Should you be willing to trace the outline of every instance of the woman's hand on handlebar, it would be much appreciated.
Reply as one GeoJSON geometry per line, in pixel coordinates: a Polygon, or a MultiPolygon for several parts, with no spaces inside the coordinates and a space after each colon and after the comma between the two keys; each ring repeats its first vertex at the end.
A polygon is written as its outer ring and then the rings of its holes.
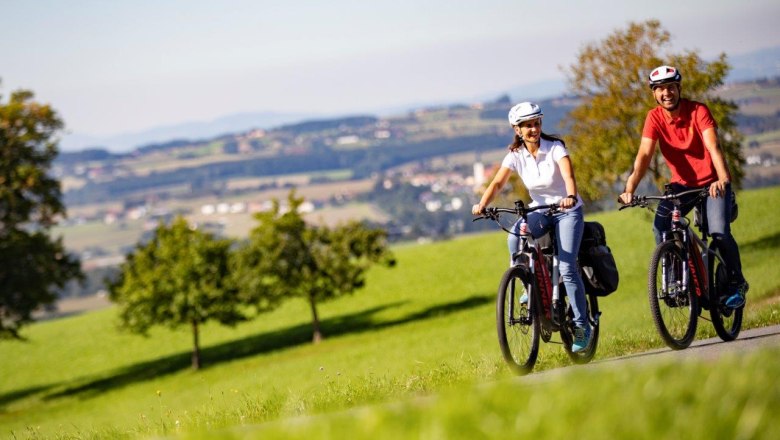
{"type": "Polygon", "coordinates": [[[573,198],[568,197],[564,197],[564,198],[560,200],[559,205],[558,205],[560,209],[568,209],[573,207],[577,202],[577,200],[573,198]]]}
{"type": "Polygon", "coordinates": [[[474,204],[472,207],[472,214],[475,215],[480,215],[484,213],[485,209],[481,204],[474,204]]]}
{"type": "Polygon", "coordinates": [[[631,192],[623,192],[618,198],[618,202],[624,205],[628,205],[632,203],[633,199],[633,193],[631,192]]]}

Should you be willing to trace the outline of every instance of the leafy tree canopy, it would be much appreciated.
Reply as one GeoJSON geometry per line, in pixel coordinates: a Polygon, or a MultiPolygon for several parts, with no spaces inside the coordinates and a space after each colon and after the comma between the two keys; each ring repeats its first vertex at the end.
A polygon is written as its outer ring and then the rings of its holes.
{"type": "MultiPolygon", "coordinates": [[[[622,185],[625,173],[630,172],[640,140],[646,113],[656,104],[647,84],[647,76],[652,69],[660,65],[673,65],[682,72],[682,96],[707,104],[718,124],[718,140],[732,174],[732,179],[738,186],[744,174],[743,167],[745,160],[740,150],[741,138],[734,120],[737,104],[717,97],[714,92],[723,82],[730,68],[723,53],[717,60],[707,63],[692,51],[676,53],[669,50],[671,36],[656,19],[640,23],[630,23],[627,28],[616,31],[598,43],[586,45],[579,53],[576,62],[567,70],[570,90],[581,99],[579,105],[570,112],[564,122],[567,129],[579,190],[586,199],[595,200],[616,192],[616,185],[622,185]]],[[[654,183],[660,187],[669,175],[659,152],[651,164],[649,171],[654,183]]]]}
{"type": "Polygon", "coordinates": [[[200,368],[198,328],[211,319],[225,325],[233,325],[248,318],[239,291],[229,283],[228,271],[231,242],[191,228],[183,217],[179,217],[169,226],[162,224],[156,229],[154,238],[148,243],[139,247],[127,257],[126,263],[122,263],[120,277],[109,284],[110,299],[119,305],[119,316],[122,326],[133,332],[146,334],[151,326],[160,325],[175,328],[185,325],[191,326],[193,334],[193,368],[200,368]]]}
{"type": "Polygon", "coordinates": [[[59,181],[49,174],[50,167],[58,152],[56,135],[64,124],[51,106],[34,101],[33,92],[21,90],[12,93],[7,103],[0,94],[0,338],[19,338],[19,328],[32,321],[32,311],[55,302],[54,287],[61,288],[71,279],[83,277],[78,259],[66,254],[61,238],[51,239],[49,230],[66,211],[62,202],[59,181]]]}
{"type": "Polygon", "coordinates": [[[365,271],[374,263],[395,264],[386,242],[385,230],[369,228],[357,222],[352,222],[332,228],[325,226],[314,226],[306,223],[300,210],[304,200],[295,196],[294,190],[288,197],[288,208],[283,210],[278,201],[274,200],[272,210],[257,214],[258,226],[251,231],[249,242],[239,251],[235,272],[236,284],[247,291],[246,295],[259,294],[258,301],[273,303],[274,299],[297,297],[306,298],[311,308],[315,342],[322,338],[316,304],[352,293],[365,284],[365,271]]]}

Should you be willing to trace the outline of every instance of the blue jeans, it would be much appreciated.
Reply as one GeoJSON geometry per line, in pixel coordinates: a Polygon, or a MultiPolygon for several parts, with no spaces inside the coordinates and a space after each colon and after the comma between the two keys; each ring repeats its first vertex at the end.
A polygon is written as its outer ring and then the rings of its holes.
{"type": "MultiPolygon", "coordinates": [[[[528,215],[528,231],[535,238],[541,237],[555,224],[556,237],[560,275],[566,290],[574,315],[574,322],[576,326],[587,327],[585,289],[578,270],[577,258],[584,229],[584,219],[581,207],[574,210],[557,213],[551,217],[538,212],[533,212],[528,215]]],[[[510,256],[519,250],[519,237],[509,234],[508,241],[510,256]]],[[[520,220],[512,227],[511,232],[519,233],[520,220]]]]}
{"type": "MultiPolygon", "coordinates": [[[[708,197],[702,207],[705,214],[709,233],[718,248],[730,272],[730,278],[733,284],[740,284],[745,281],[742,273],[741,262],[738,246],[731,233],[730,227],[731,211],[731,185],[727,184],[724,196],[716,198],[708,197]]],[[[657,245],[661,242],[662,233],[671,229],[671,213],[673,206],[672,201],[661,201],[657,208],[653,226],[653,231],[657,245]]],[[[696,195],[694,194],[682,197],[680,207],[681,215],[685,217],[695,206],[694,202],[696,195]]],[[[670,185],[673,192],[681,192],[691,188],[675,183],[670,185]]]]}

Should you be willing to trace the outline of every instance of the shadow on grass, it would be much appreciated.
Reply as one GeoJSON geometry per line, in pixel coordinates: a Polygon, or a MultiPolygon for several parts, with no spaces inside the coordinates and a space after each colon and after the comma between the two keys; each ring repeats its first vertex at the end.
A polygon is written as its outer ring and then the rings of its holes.
{"type": "Polygon", "coordinates": [[[740,251],[755,250],[773,249],[780,248],[780,232],[770,236],[766,236],[754,241],[742,244],[739,244],[740,251]]]}
{"type": "MultiPolygon", "coordinates": [[[[321,321],[321,329],[326,338],[377,330],[420,320],[435,318],[486,304],[494,300],[494,295],[480,296],[475,295],[459,301],[435,305],[429,308],[396,320],[381,322],[374,322],[373,316],[383,310],[399,306],[401,301],[372,308],[359,312],[327,319],[321,321]]],[[[98,394],[187,369],[191,368],[191,352],[184,352],[146,362],[137,363],[100,378],[89,378],[79,384],[48,395],[43,399],[51,400],[63,397],[77,396],[81,398],[89,398],[98,394]]],[[[202,368],[210,368],[220,363],[311,343],[312,337],[312,328],[310,322],[260,334],[202,349],[201,354],[202,368]]]]}
{"type": "Polygon", "coordinates": [[[15,401],[23,399],[31,395],[37,394],[51,389],[54,387],[51,385],[42,385],[14,391],[4,394],[0,394],[0,414],[4,413],[3,409],[5,406],[15,401]]]}

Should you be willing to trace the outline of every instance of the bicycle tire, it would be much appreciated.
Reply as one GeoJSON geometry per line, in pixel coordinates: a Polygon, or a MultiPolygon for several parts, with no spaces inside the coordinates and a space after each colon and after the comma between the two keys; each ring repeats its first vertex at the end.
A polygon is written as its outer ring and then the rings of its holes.
{"type": "Polygon", "coordinates": [[[565,299],[567,305],[566,322],[561,331],[561,336],[566,353],[573,362],[577,364],[585,364],[590,362],[594,357],[598,347],[600,323],[598,317],[593,315],[594,311],[598,309],[597,297],[594,295],[586,295],[587,311],[587,315],[591,333],[591,337],[587,347],[579,352],[572,352],[572,346],[574,338],[573,334],[574,326],[573,319],[574,315],[571,306],[568,302],[568,298],[565,299]]]}
{"type": "Polygon", "coordinates": [[[710,312],[712,323],[719,337],[726,342],[735,340],[738,336],[741,330],[744,306],[734,309],[727,308],[720,300],[728,295],[729,278],[725,264],[718,262],[715,271],[715,275],[713,281],[713,288],[711,294],[713,297],[710,301],[710,312]]]}
{"type": "Polygon", "coordinates": [[[532,370],[538,357],[540,333],[540,327],[537,304],[539,296],[529,269],[524,266],[515,266],[505,272],[499,286],[496,309],[498,341],[503,357],[513,371],[518,374],[527,374],[532,370]],[[529,297],[528,305],[521,305],[519,299],[525,291],[529,297]],[[514,316],[510,316],[510,310],[514,311],[514,316]],[[515,307],[509,307],[513,303],[515,307]]]}
{"type": "Polygon", "coordinates": [[[659,334],[668,347],[677,350],[685,349],[690,345],[695,337],[698,317],[698,298],[693,287],[693,281],[689,280],[687,289],[683,291],[681,285],[684,261],[680,244],[675,240],[668,240],[658,245],[654,251],[648,273],[648,296],[651,314],[656,328],[659,334]],[[664,284],[662,268],[665,263],[667,267],[666,275],[667,279],[664,284]],[[665,292],[661,287],[665,285],[675,286],[665,292]]]}

